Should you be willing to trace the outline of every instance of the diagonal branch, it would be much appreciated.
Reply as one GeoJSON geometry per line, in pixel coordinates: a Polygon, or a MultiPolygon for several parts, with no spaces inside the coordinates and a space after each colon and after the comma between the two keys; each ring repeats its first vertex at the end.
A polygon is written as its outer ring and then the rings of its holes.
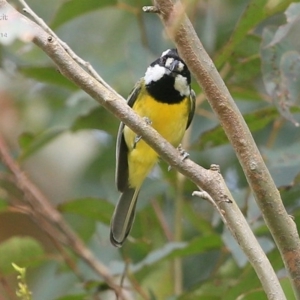
{"type": "Polygon", "coordinates": [[[188,18],[182,13],[183,9],[179,1],[174,6],[171,0],[155,0],[156,5],[166,29],[176,44],[179,51],[191,71],[203,89],[211,106],[218,117],[220,122],[236,153],[266,223],[276,243],[289,274],[297,298],[300,299],[300,242],[298,233],[294,222],[287,213],[284,207],[278,190],[267,168],[248,128],[242,116],[223,81],[210,58],[206,52],[188,18]],[[177,22],[180,17],[180,23],[177,22]]]}
{"type": "MultiPolygon", "coordinates": [[[[202,189],[206,191],[218,206],[227,222],[227,226],[247,256],[258,275],[267,294],[269,299],[285,299],[285,298],[275,273],[253,234],[246,221],[235,202],[229,204],[227,200],[232,198],[219,171],[214,168],[207,170],[188,159],[183,161],[177,150],[173,147],[164,139],[150,126],[137,115],[132,110],[120,96],[111,89],[108,89],[88,73],[72,58],[61,44],[59,40],[45,31],[36,24],[27,19],[26,21],[30,26],[35,34],[33,42],[45,52],[53,61],[60,72],[71,81],[78,86],[134,131],[146,141],[168,164],[191,180],[202,189]]],[[[5,0],[0,0],[0,10],[2,5],[7,5],[5,0]]],[[[173,7],[169,7],[171,12],[173,7]]],[[[187,51],[192,48],[187,47],[187,51]]]]}
{"type": "Polygon", "coordinates": [[[86,262],[97,274],[103,278],[106,283],[120,295],[121,299],[131,299],[131,297],[115,283],[114,279],[107,268],[100,262],[93,255],[80,239],[65,222],[59,212],[53,208],[48,200],[34,184],[29,180],[16,162],[11,157],[8,148],[0,135],[0,159],[12,173],[18,188],[25,194],[23,199],[31,209],[30,214],[33,219],[39,224],[41,224],[42,229],[46,231],[54,240],[58,240],[62,243],[66,245],[86,262]]]}

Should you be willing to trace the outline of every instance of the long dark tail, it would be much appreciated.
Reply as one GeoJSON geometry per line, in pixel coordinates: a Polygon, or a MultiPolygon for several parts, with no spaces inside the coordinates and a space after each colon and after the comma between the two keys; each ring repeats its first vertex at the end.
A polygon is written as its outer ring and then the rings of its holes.
{"type": "Polygon", "coordinates": [[[112,244],[117,247],[121,247],[128,235],[131,229],[133,223],[135,212],[136,203],[139,192],[139,188],[135,189],[133,188],[127,188],[121,195],[115,208],[111,223],[110,239],[112,244]]]}

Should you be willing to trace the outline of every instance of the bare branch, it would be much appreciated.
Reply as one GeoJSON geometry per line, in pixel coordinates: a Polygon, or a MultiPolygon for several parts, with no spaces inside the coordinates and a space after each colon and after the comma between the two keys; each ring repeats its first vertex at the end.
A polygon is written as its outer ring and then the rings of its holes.
{"type": "Polygon", "coordinates": [[[212,61],[204,49],[192,25],[186,16],[182,16],[182,7],[179,1],[174,6],[171,0],[156,0],[155,3],[167,31],[176,44],[180,54],[199,83],[202,87],[211,106],[218,117],[236,153],[259,206],[261,210],[265,221],[275,241],[280,252],[291,279],[295,293],[300,299],[300,242],[296,227],[294,223],[288,215],[284,207],[279,193],[248,128],[242,116],[212,61]],[[177,24],[180,18],[181,23],[177,24]]]}
{"type": "Polygon", "coordinates": [[[228,225],[226,218],[224,216],[225,211],[222,211],[213,199],[206,191],[201,190],[199,191],[194,191],[192,194],[192,196],[196,196],[201,198],[210,202],[218,212],[223,222],[227,227],[228,225]]]}
{"type": "MultiPolygon", "coordinates": [[[[121,97],[114,91],[105,87],[97,81],[88,73],[69,55],[56,37],[46,32],[40,27],[34,23],[28,20],[35,34],[33,42],[43,50],[53,61],[61,73],[87,93],[139,135],[173,168],[180,172],[209,194],[223,212],[229,228],[233,235],[241,246],[257,273],[267,294],[269,299],[286,299],[275,274],[270,264],[256,240],[246,221],[235,202],[230,204],[225,202],[224,199],[233,199],[228,190],[220,173],[215,170],[207,170],[188,159],[182,160],[177,150],[173,147],[165,140],[146,122],[134,113],[121,97]]],[[[179,49],[184,59],[186,59],[187,52],[192,50],[190,43],[196,43],[197,36],[187,37],[177,34],[176,39],[179,49]],[[186,42],[183,48],[183,41],[186,42]]],[[[218,84],[223,85],[222,81],[214,82],[209,76],[209,72],[203,70],[198,74],[208,76],[207,80],[207,84],[212,84],[210,90],[217,97],[213,100],[217,100],[222,103],[221,107],[226,111],[224,100],[225,96],[219,92],[218,84]]],[[[170,13],[173,12],[173,4],[169,1],[156,1],[160,3],[165,3],[164,7],[159,6],[158,9],[163,17],[165,23],[170,22],[165,26],[171,26],[170,13]]],[[[88,262],[92,253],[81,253],[88,262]]],[[[196,68],[191,66],[191,60],[187,61],[191,70],[195,73],[196,68]]],[[[193,51],[193,61],[198,63],[198,59],[193,51]]],[[[102,270],[107,276],[107,280],[113,285],[110,277],[106,272],[102,270]]],[[[200,57],[203,49],[197,42],[200,57]]],[[[180,20],[187,22],[184,15],[180,15],[180,20]]],[[[69,232],[72,242],[76,244],[73,235],[69,232]]],[[[193,32],[190,23],[188,23],[190,32],[193,32]]],[[[5,1],[0,0],[0,8],[5,1]]],[[[209,66],[213,66],[212,62],[208,60],[209,66]]],[[[58,220],[60,215],[56,212],[58,220]]],[[[182,26],[179,23],[180,27],[179,34],[182,26]]],[[[22,178],[21,184],[25,178],[22,178]]]]}
{"type": "Polygon", "coordinates": [[[23,11],[24,12],[30,15],[35,22],[39,25],[48,33],[52,36],[56,38],[64,48],[69,55],[80,65],[86,70],[98,81],[109,90],[113,91],[113,90],[101,77],[95,70],[91,65],[89,62],[85,61],[77,55],[75,53],[68,45],[59,38],[43,20],[43,19],[36,15],[34,11],[28,5],[25,0],[19,0],[20,4],[24,6],[23,11]]]}
{"type": "Polygon", "coordinates": [[[35,221],[55,240],[59,240],[61,243],[66,245],[86,262],[97,274],[101,276],[110,287],[115,290],[121,299],[131,299],[127,293],[118,286],[107,268],[100,262],[93,255],[80,239],[69,227],[58,212],[53,208],[48,200],[26,176],[17,163],[13,160],[9,154],[9,151],[2,137],[0,135],[0,159],[12,173],[15,178],[15,181],[18,187],[24,194],[24,199],[31,209],[30,214],[35,221]]]}

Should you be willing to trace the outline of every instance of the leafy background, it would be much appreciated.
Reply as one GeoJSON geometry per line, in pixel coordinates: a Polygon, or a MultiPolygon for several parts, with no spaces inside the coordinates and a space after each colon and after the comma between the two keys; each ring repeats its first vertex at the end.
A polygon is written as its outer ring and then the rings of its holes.
{"type": "MultiPolygon", "coordinates": [[[[161,162],[146,181],[140,195],[135,224],[128,242],[119,250],[112,247],[109,241],[109,222],[118,193],[114,184],[115,146],[118,121],[102,108],[96,102],[59,74],[50,59],[33,44],[22,42],[16,38],[23,34],[16,24],[14,29],[2,21],[0,25],[0,33],[6,32],[10,38],[0,36],[0,130],[12,149],[12,154],[29,176],[35,182],[94,253],[116,276],[123,273],[125,264],[129,264],[130,275],[126,280],[133,286],[138,287],[152,299],[267,299],[256,276],[243,254],[220,220],[217,214],[209,204],[190,195],[196,187],[173,171],[168,172],[166,163],[161,162]],[[182,292],[175,297],[175,282],[180,276],[173,261],[182,259],[182,292]],[[183,232],[179,241],[175,229],[183,232]]],[[[211,1],[187,1],[189,15],[205,47],[216,64],[245,119],[280,191],[287,210],[294,218],[296,225],[300,226],[300,135],[295,123],[300,122],[299,107],[299,6],[295,1],[215,0],[211,1]]],[[[167,48],[172,47],[157,16],[142,13],[141,6],[151,4],[146,0],[64,1],[43,1],[31,0],[27,3],[78,55],[90,63],[110,85],[126,98],[137,79],[143,75],[147,66],[167,48]]],[[[35,299],[65,299],[114,299],[114,295],[101,286],[101,280],[81,261],[73,258],[84,279],[79,278],[69,269],[49,238],[25,215],[11,211],[9,199],[22,197],[10,181],[4,166],[0,165],[0,279],[14,291],[16,273],[11,266],[11,262],[27,268],[29,285],[35,299]]],[[[229,187],[275,269],[288,299],[294,299],[281,259],[259,211],[234,153],[199,87],[193,82],[193,87],[197,94],[197,110],[191,129],[186,135],[184,144],[192,159],[207,168],[212,164],[218,164],[229,187]]],[[[2,284],[0,291],[8,299],[15,299],[2,284]]],[[[142,299],[141,295],[133,288],[136,299],[142,299]]],[[[19,2],[9,1],[19,7],[19,2]]]]}

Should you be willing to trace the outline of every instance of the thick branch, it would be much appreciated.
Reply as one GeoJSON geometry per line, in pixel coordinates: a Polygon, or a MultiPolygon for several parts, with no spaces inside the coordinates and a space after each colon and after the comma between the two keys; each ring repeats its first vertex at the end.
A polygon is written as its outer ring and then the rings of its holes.
{"type": "Polygon", "coordinates": [[[216,114],[236,153],[257,202],[261,210],[265,221],[277,245],[291,278],[295,293],[300,297],[300,243],[299,238],[295,224],[286,212],[279,193],[248,128],[242,116],[212,61],[204,49],[193,27],[188,19],[182,12],[183,10],[179,2],[174,6],[171,0],[156,0],[156,7],[160,12],[164,24],[177,46],[178,50],[199,83],[202,87],[211,106],[216,114]],[[182,21],[178,24],[178,17],[182,21]]]}
{"type": "MultiPolygon", "coordinates": [[[[116,116],[145,140],[168,164],[186,176],[200,187],[208,192],[216,202],[220,203],[224,202],[225,195],[229,196],[229,192],[224,190],[224,183],[219,173],[207,170],[197,165],[190,160],[183,161],[176,150],[153,129],[140,118],[116,95],[102,86],[75,64],[71,58],[67,55],[62,47],[54,40],[48,42],[47,37],[43,34],[35,37],[35,43],[43,49],[53,60],[61,72],[68,78],[75,83],[116,116]]],[[[281,299],[285,299],[275,274],[247,224],[239,209],[235,204],[231,205],[224,203],[220,205],[225,212],[226,218],[232,218],[228,222],[230,230],[252,263],[256,264],[256,269],[259,277],[268,283],[266,290],[270,299],[274,299],[274,290],[278,290],[276,299],[280,299],[280,295],[282,295],[281,299]],[[257,256],[262,258],[265,264],[257,264],[257,256]],[[255,244],[257,251],[252,251],[255,244]],[[274,282],[278,285],[274,288],[274,282]]]]}
{"type": "MultiPolygon", "coordinates": [[[[177,150],[173,147],[165,140],[150,126],[139,117],[132,110],[119,95],[98,82],[89,74],[81,68],[63,48],[58,40],[48,34],[34,23],[28,20],[34,30],[35,34],[34,43],[40,47],[54,62],[61,73],[66,77],[77,85],[138,134],[171,166],[187,177],[197,185],[207,192],[224,212],[223,217],[227,220],[226,224],[254,267],[260,279],[267,294],[269,299],[285,299],[284,295],[279,284],[275,273],[238,207],[234,202],[230,204],[223,200],[232,199],[232,198],[218,170],[206,170],[188,159],[183,161],[177,150]]],[[[0,9],[1,3],[6,3],[0,0],[0,9]]]]}

